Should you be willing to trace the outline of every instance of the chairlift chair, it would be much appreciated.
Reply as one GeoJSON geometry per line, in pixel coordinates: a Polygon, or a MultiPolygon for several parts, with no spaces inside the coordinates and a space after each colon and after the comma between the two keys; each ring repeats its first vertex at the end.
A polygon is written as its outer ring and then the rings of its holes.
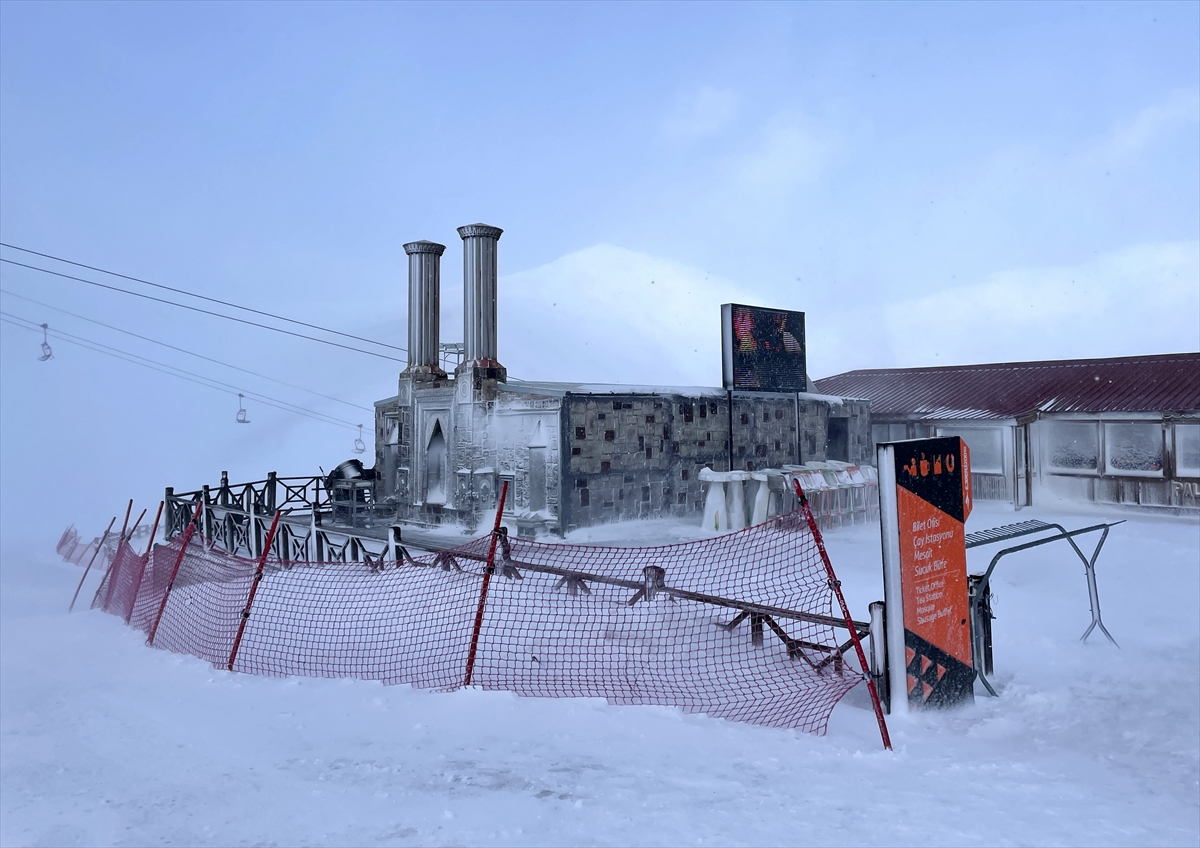
{"type": "Polygon", "coordinates": [[[40,326],[43,330],[43,341],[41,345],[42,354],[38,357],[38,361],[44,362],[54,358],[51,346],[48,343],[47,337],[48,323],[44,323],[40,326]]]}
{"type": "Polygon", "coordinates": [[[358,424],[358,435],[354,441],[353,452],[357,454],[363,454],[366,449],[365,444],[362,438],[362,434],[363,424],[358,424]]]}
{"type": "Polygon", "coordinates": [[[238,394],[239,402],[239,409],[236,415],[236,422],[240,424],[246,424],[250,423],[247,412],[243,405],[244,394],[240,393],[238,394]]]}

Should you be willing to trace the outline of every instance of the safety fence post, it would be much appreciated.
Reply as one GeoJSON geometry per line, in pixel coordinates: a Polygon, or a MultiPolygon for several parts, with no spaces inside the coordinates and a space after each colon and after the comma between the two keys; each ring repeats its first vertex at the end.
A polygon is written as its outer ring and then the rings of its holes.
{"type": "Polygon", "coordinates": [[[508,487],[508,481],[504,480],[502,484],[496,516],[483,577],[481,592],[474,623],[471,641],[468,653],[463,687],[471,685],[477,650],[488,591],[491,576],[494,570],[494,559],[508,487]]]}
{"type": "Polygon", "coordinates": [[[143,509],[133,526],[129,529],[127,533],[123,532],[117,543],[117,548],[113,558],[109,565],[105,575],[97,589],[91,605],[93,609],[99,599],[100,592],[107,580],[108,590],[105,595],[104,608],[107,610],[113,594],[115,582],[121,572],[116,569],[122,544],[131,547],[127,544],[132,538],[145,515],[147,510],[143,509]]]}
{"type": "Polygon", "coordinates": [[[154,542],[159,524],[164,508],[164,500],[160,502],[150,533],[148,544],[145,552],[143,555],[146,561],[139,576],[133,592],[133,601],[129,607],[129,611],[126,617],[125,624],[129,624],[146,571],[150,564],[150,556],[154,546],[154,542]]]}
{"type": "Polygon", "coordinates": [[[871,667],[868,663],[855,626],[834,571],[818,527],[802,487],[798,479],[793,478],[794,487],[803,513],[815,541],[827,574],[829,585],[836,595],[853,642],[861,668],[866,676],[866,681],[879,727],[885,750],[893,750],[878,693],[871,675],[871,667]]]}
{"type": "MultiPolygon", "coordinates": [[[[115,523],[115,516],[114,516],[102,537],[86,568],[79,584],[75,592],[69,607],[69,612],[73,610],[73,607],[90,569],[96,558],[102,549],[112,528],[115,523]]],[[[131,500],[130,506],[133,504],[131,500]]]]}
{"type": "Polygon", "coordinates": [[[157,631],[165,610],[173,585],[183,561],[188,545],[200,518],[204,503],[203,497],[197,504],[186,530],[180,551],[168,582],[153,625],[149,632],[147,644],[153,647],[157,631]]]}
{"type": "Polygon", "coordinates": [[[228,671],[232,671],[235,661],[251,611],[252,606],[259,584],[262,580],[266,561],[280,519],[281,511],[276,511],[261,554],[258,559],[257,569],[253,577],[246,604],[241,613],[241,620],[232,647],[227,666],[228,671]]]}

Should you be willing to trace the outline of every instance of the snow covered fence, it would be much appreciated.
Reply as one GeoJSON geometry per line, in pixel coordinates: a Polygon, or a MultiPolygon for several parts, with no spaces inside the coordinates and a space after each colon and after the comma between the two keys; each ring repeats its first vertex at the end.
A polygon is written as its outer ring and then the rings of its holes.
{"type": "MultiPolygon", "coordinates": [[[[655,704],[750,723],[823,733],[834,705],[863,678],[835,634],[846,623],[833,612],[833,596],[815,540],[798,511],[733,534],[688,543],[646,549],[540,543],[503,536],[478,640],[471,684],[538,697],[602,697],[615,704],[655,704]]],[[[233,670],[251,674],[359,678],[443,690],[462,687],[491,537],[486,536],[440,554],[382,562],[295,562],[269,558],[246,622],[233,670]]],[[[257,565],[195,537],[190,544],[181,536],[140,556],[123,540],[93,604],[154,636],[155,647],[193,655],[225,667],[247,604],[257,565]],[[177,562],[179,571],[168,596],[167,589],[177,562]]],[[[855,629],[864,636],[868,626],[855,621],[855,629]]]]}

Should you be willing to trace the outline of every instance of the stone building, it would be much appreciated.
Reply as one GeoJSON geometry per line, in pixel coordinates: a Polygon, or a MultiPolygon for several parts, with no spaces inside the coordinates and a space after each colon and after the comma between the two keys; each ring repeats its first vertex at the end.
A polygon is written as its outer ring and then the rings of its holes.
{"type": "Polygon", "coordinates": [[[494,510],[501,484],[509,482],[505,513],[524,533],[557,532],[619,519],[701,514],[703,507],[699,470],[753,470],[827,458],[871,464],[870,402],[808,393],[730,392],[720,389],[509,381],[497,357],[497,246],[502,230],[481,223],[458,228],[464,247],[464,357],[451,376],[440,367],[439,331],[440,261],[445,246],[424,240],[404,245],[409,258],[409,365],[399,377],[397,395],[376,402],[376,501],[394,505],[399,520],[435,524],[451,522],[473,526],[494,510]]]}

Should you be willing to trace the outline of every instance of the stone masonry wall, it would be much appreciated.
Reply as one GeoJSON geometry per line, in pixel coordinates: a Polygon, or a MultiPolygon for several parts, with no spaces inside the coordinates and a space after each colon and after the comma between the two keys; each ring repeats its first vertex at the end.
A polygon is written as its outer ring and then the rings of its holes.
{"type": "MultiPolygon", "coordinates": [[[[594,395],[570,394],[563,400],[561,521],[564,529],[623,519],[687,515],[703,511],[703,488],[696,476],[706,466],[719,471],[730,470],[730,400],[727,394],[696,395],[594,395]]],[[[732,396],[733,470],[755,470],[826,458],[828,418],[847,418],[850,462],[870,460],[869,404],[861,402],[832,403],[828,400],[791,394],[743,393],[732,396]]]]}

